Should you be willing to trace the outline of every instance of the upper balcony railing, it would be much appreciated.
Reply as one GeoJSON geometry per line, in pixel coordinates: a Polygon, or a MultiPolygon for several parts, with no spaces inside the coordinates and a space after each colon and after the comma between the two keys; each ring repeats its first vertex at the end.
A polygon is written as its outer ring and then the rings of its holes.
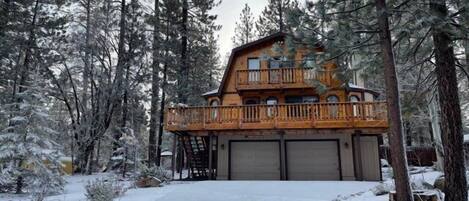
{"type": "Polygon", "coordinates": [[[312,87],[314,81],[318,81],[327,86],[331,86],[334,82],[333,77],[333,70],[320,70],[313,68],[276,68],[274,69],[244,70],[237,70],[237,79],[236,86],[238,90],[259,89],[293,88],[305,88],[312,87]]]}
{"type": "Polygon", "coordinates": [[[298,104],[260,105],[225,106],[207,107],[178,107],[166,109],[165,128],[170,131],[191,131],[214,130],[258,129],[266,129],[321,128],[387,128],[388,124],[387,119],[387,108],[385,102],[345,102],[341,103],[320,103],[298,104]]]}

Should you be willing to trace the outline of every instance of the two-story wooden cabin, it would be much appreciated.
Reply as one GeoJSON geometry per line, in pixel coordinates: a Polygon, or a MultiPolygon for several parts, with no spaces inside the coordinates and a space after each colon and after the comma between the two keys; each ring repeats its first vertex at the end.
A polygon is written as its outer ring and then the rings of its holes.
{"type": "Polygon", "coordinates": [[[380,180],[381,176],[378,146],[382,135],[388,128],[386,103],[375,101],[377,94],[360,86],[360,82],[353,84],[345,84],[334,77],[336,65],[332,62],[325,64],[320,69],[309,67],[317,64],[307,56],[308,50],[297,51],[289,60],[277,57],[272,47],[277,44],[286,51],[284,42],[286,34],[278,33],[233,49],[220,86],[217,90],[203,94],[208,104],[204,106],[170,108],[166,111],[165,122],[165,129],[176,134],[182,142],[191,167],[192,175],[223,180],[380,180]],[[326,92],[318,93],[314,83],[320,82],[328,88],[326,92]]]}

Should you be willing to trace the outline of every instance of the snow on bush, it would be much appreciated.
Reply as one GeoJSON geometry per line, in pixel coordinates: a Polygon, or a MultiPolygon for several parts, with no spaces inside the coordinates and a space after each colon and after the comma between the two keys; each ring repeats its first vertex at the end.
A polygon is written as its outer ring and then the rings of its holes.
{"type": "Polygon", "coordinates": [[[95,179],[97,180],[89,181],[88,183],[85,187],[86,191],[85,195],[88,201],[111,201],[116,198],[117,198],[125,194],[126,190],[123,185],[119,183],[116,179],[95,179]]]}
{"type": "Polygon", "coordinates": [[[378,196],[382,195],[387,194],[391,191],[393,191],[395,187],[394,187],[393,183],[389,183],[383,182],[385,183],[381,183],[372,189],[370,190],[372,191],[374,195],[378,196]]]}
{"type": "Polygon", "coordinates": [[[142,165],[141,168],[139,175],[138,174],[137,179],[148,178],[152,177],[156,178],[162,182],[168,182],[170,181],[172,177],[170,172],[166,170],[162,167],[161,166],[159,167],[156,166],[148,167],[144,165],[142,165]]]}

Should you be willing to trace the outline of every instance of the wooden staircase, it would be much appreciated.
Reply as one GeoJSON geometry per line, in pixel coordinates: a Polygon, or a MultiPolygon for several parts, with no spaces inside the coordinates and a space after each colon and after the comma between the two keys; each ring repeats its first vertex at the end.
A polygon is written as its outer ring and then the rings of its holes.
{"type": "Polygon", "coordinates": [[[185,152],[187,156],[188,163],[191,173],[193,179],[208,179],[208,165],[209,167],[208,160],[208,137],[192,136],[183,136],[182,141],[184,148],[185,152]]]}

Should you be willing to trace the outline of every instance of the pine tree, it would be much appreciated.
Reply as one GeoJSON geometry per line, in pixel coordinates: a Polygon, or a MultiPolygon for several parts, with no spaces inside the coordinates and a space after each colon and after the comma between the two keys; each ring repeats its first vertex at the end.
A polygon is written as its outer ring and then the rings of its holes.
{"type": "MultiPolygon", "coordinates": [[[[177,74],[177,93],[178,103],[185,104],[194,104],[198,103],[188,99],[195,98],[200,101],[199,95],[192,89],[201,89],[197,86],[205,86],[206,80],[200,79],[193,79],[200,73],[213,72],[209,69],[200,70],[200,65],[196,65],[195,62],[204,57],[210,57],[209,51],[206,51],[208,43],[208,35],[213,34],[215,31],[220,29],[220,27],[214,23],[216,16],[208,13],[213,8],[218,5],[218,2],[211,0],[196,1],[182,0],[179,5],[181,21],[178,31],[180,37],[179,58],[179,68],[177,74]]],[[[215,68],[213,66],[209,68],[215,68]]]]}
{"type": "Polygon", "coordinates": [[[64,182],[61,176],[61,163],[59,159],[61,156],[60,147],[53,139],[57,137],[58,133],[51,128],[53,123],[45,108],[49,99],[44,95],[46,94],[45,87],[38,85],[32,88],[33,84],[44,83],[44,81],[37,72],[28,82],[29,87],[25,87],[25,90],[16,94],[17,102],[6,105],[6,113],[9,117],[8,119],[9,125],[0,131],[0,161],[7,165],[0,171],[6,178],[15,179],[16,187],[16,192],[19,193],[26,189],[30,192],[38,194],[44,194],[57,192],[62,190],[64,182]]]}
{"type": "Polygon", "coordinates": [[[386,0],[376,0],[375,3],[378,22],[380,40],[380,44],[382,51],[383,64],[385,72],[384,72],[386,87],[386,97],[388,108],[388,118],[390,122],[389,131],[389,138],[391,150],[391,154],[395,180],[396,192],[396,200],[409,201],[413,201],[413,196],[409,180],[409,176],[408,172],[405,147],[403,140],[403,129],[401,113],[399,88],[396,71],[395,62],[391,38],[391,34],[388,19],[386,0]]]}
{"type": "Polygon", "coordinates": [[[400,98],[394,53],[388,21],[388,15],[385,0],[378,0],[374,3],[361,1],[323,1],[309,2],[305,11],[299,10],[290,12],[289,21],[293,31],[292,44],[307,45],[311,47],[320,44],[327,51],[319,56],[319,62],[334,61],[338,66],[335,75],[347,83],[351,72],[358,69],[369,69],[375,67],[385,79],[386,93],[386,99],[388,104],[389,132],[392,161],[398,200],[412,200],[412,194],[409,180],[405,147],[403,143],[403,132],[401,118],[400,98]],[[370,14],[375,14],[377,20],[370,20],[370,14]]]}
{"type": "Polygon", "coordinates": [[[441,110],[441,122],[442,140],[445,157],[444,162],[445,184],[445,200],[450,201],[466,201],[468,198],[467,186],[464,151],[463,146],[463,134],[461,110],[458,93],[456,70],[456,59],[453,47],[451,34],[448,30],[452,29],[444,21],[448,16],[448,9],[445,1],[430,0],[430,12],[437,18],[436,22],[432,26],[432,35],[435,48],[436,74],[438,85],[439,103],[441,110]]]}
{"type": "Polygon", "coordinates": [[[240,15],[240,18],[238,22],[236,22],[235,29],[235,34],[232,38],[232,41],[235,47],[248,43],[254,40],[255,36],[254,21],[253,15],[250,8],[247,3],[246,3],[240,15]]]}
{"type": "Polygon", "coordinates": [[[298,8],[298,4],[297,0],[269,0],[268,5],[266,6],[257,20],[255,24],[257,32],[259,37],[264,37],[272,34],[277,32],[286,31],[290,30],[288,22],[286,24],[287,18],[287,14],[290,9],[298,8]]]}

